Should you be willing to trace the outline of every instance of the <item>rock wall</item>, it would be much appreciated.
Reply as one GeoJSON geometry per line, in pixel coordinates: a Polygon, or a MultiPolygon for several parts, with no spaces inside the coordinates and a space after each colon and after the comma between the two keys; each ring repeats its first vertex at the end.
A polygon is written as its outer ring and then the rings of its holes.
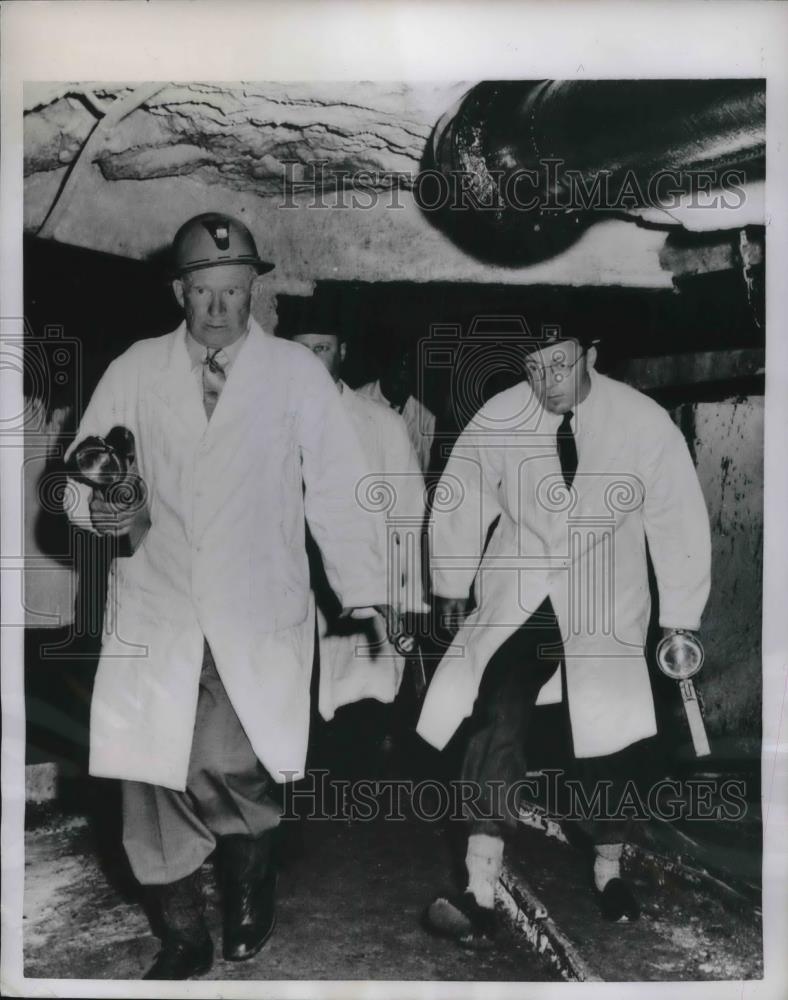
{"type": "Polygon", "coordinates": [[[712,536],[712,582],[710,598],[702,621],[702,636],[707,658],[700,677],[708,727],[720,748],[733,743],[756,750],[760,740],[762,671],[761,646],[763,547],[763,455],[764,397],[747,397],[715,402],[687,404],[673,415],[684,429],[694,453],[699,478],[708,505],[712,536]]]}

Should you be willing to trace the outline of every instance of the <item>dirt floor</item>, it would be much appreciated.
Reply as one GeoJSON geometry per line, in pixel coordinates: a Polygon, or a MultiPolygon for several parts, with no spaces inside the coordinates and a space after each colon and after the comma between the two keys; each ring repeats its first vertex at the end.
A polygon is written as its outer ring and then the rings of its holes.
{"type": "MultiPolygon", "coordinates": [[[[421,912],[433,894],[451,888],[453,872],[448,837],[439,825],[409,818],[403,821],[311,820],[283,840],[277,931],[262,952],[247,964],[217,962],[206,980],[314,980],[557,981],[559,975],[532,951],[521,934],[507,924],[501,945],[490,953],[471,953],[429,936],[420,926],[421,912]]],[[[627,870],[638,889],[644,913],[638,923],[610,925],[601,920],[589,888],[588,858],[584,851],[523,827],[508,851],[510,867],[546,907],[548,914],[595,974],[605,981],[749,980],[762,977],[761,924],[757,909],[735,912],[703,888],[627,860],[627,870]]],[[[158,948],[136,886],[127,869],[113,829],[83,815],[53,813],[39,820],[26,834],[24,932],[25,976],[35,978],[136,979],[150,964],[158,948]]],[[[221,919],[212,861],[203,866],[210,924],[219,951],[221,919]]]]}
{"type": "MultiPolygon", "coordinates": [[[[298,857],[291,857],[279,879],[278,927],[261,953],[246,964],[218,961],[205,980],[397,980],[552,981],[559,977],[539,960],[512,928],[507,928],[501,946],[491,953],[476,955],[429,936],[420,926],[421,911],[434,893],[451,885],[451,866],[444,837],[436,825],[423,822],[349,822],[340,820],[306,823],[298,857]]],[[[27,833],[24,932],[26,977],[102,979],[137,979],[151,962],[158,948],[130,877],[102,833],[83,817],[55,817],[27,833]]],[[[213,867],[209,861],[203,868],[209,901],[209,918],[215,941],[220,948],[220,916],[213,867]]]]}
{"type": "Polygon", "coordinates": [[[551,917],[599,978],[611,982],[638,981],[749,980],[763,977],[762,930],[760,915],[756,908],[732,910],[701,885],[690,885],[659,868],[652,870],[629,857],[624,863],[624,870],[635,886],[642,909],[639,921],[610,924],[600,919],[593,896],[589,890],[591,871],[588,851],[567,845],[528,828],[521,830],[509,853],[510,865],[542,901],[551,917]]]}
{"type": "MultiPolygon", "coordinates": [[[[283,824],[277,930],[260,954],[247,963],[217,962],[205,979],[258,981],[322,980],[555,982],[560,973],[529,945],[524,934],[507,923],[500,946],[488,953],[472,953],[426,934],[421,925],[421,913],[434,895],[456,887],[458,853],[446,833],[459,831],[459,824],[443,825],[410,816],[406,804],[403,819],[349,820],[342,818],[283,824]]],[[[592,894],[588,851],[523,826],[507,850],[509,866],[594,975],[606,981],[750,980],[763,976],[758,880],[760,819],[756,816],[732,829],[708,823],[701,829],[652,830],[643,846],[680,861],[681,850],[710,871],[727,865],[743,875],[741,888],[753,890],[740,906],[727,905],[701,881],[689,882],[663,863],[644,864],[630,853],[625,865],[640,894],[644,914],[636,924],[606,924],[600,917],[592,894]]],[[[139,979],[159,948],[121,847],[118,783],[79,778],[58,784],[58,802],[29,812],[25,844],[24,973],[30,978],[139,979]]],[[[322,750],[321,765],[348,778],[368,777],[374,760],[360,749],[357,729],[347,728],[354,738],[343,741],[335,734],[322,750]]],[[[212,861],[203,866],[209,918],[217,950],[221,954],[221,916],[212,861]]],[[[435,761],[426,760],[401,772],[384,768],[373,776],[388,779],[403,773],[432,777],[435,761]]]]}

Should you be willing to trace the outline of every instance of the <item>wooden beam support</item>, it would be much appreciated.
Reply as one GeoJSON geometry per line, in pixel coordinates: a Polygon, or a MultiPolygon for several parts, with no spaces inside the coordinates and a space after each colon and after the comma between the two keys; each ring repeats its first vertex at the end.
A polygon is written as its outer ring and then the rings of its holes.
{"type": "Polygon", "coordinates": [[[682,278],[728,270],[741,270],[743,266],[752,267],[762,264],[764,258],[763,237],[748,234],[745,241],[741,243],[738,235],[739,231],[730,231],[719,235],[712,243],[705,237],[694,244],[682,245],[669,237],[659,252],[659,260],[663,269],[670,272],[675,280],[682,278]]]}
{"type": "Polygon", "coordinates": [[[661,357],[635,358],[619,362],[610,373],[615,377],[643,391],[673,387],[724,382],[761,375],[765,372],[765,353],[763,349],[740,349],[727,351],[714,351],[672,355],[661,357]]]}

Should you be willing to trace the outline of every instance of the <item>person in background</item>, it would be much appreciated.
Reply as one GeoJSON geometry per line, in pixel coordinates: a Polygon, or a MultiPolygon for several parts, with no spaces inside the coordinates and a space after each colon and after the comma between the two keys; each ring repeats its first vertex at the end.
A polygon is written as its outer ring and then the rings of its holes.
{"type": "Polygon", "coordinates": [[[105,636],[93,694],[90,735],[90,774],[122,781],[123,843],[134,875],[144,887],[163,925],[162,948],[144,979],[179,980],[208,972],[213,962],[213,943],[205,921],[200,867],[218,845],[222,872],[223,954],[230,961],[248,960],[258,952],[274,929],[276,873],[270,847],[281,814],[271,795],[273,785],[302,776],[307,746],[314,625],[305,541],[305,523],[320,548],[327,576],[343,610],[384,608],[386,594],[377,527],[354,497],[367,468],[351,420],[323,366],[305,350],[266,334],[250,314],[261,276],[274,266],[260,259],[250,230],[230,215],[206,213],[185,222],[173,240],[174,293],[185,315],[180,327],[165,336],[139,341],[109,365],[89,402],[67,459],[86,438],[106,437],[117,426],[132,434],[144,501],[127,509],[73,479],[76,501],[68,511],[74,522],[99,533],[138,539],[130,555],[114,560],[107,602],[105,636]]]}
{"type": "Polygon", "coordinates": [[[422,473],[426,474],[429,470],[432,448],[435,435],[435,416],[415,395],[417,387],[417,375],[415,358],[411,349],[406,347],[391,354],[379,378],[356,389],[357,394],[387,406],[402,416],[419,462],[422,473]]]}
{"type": "Polygon", "coordinates": [[[659,622],[665,632],[698,629],[710,587],[710,531],[706,506],[685,440],[664,409],[643,394],[594,371],[597,348],[589,336],[562,337],[530,343],[524,362],[527,379],[488,400],[457,439],[439,488],[444,500],[433,509],[433,572],[440,613],[459,631],[432,679],[416,730],[434,747],[443,748],[465,717],[470,719],[460,776],[479,790],[477,809],[468,813],[467,888],[461,895],[435,898],[425,913],[429,928],[469,946],[485,946],[496,933],[494,894],[502,863],[505,833],[516,820],[517,803],[496,795],[496,781],[505,792],[526,776],[524,746],[534,705],[566,700],[575,768],[587,802],[610,781],[604,805],[589,816],[594,852],[594,889],[602,914],[612,921],[637,919],[640,908],[633,888],[619,868],[628,825],[618,806],[628,781],[643,774],[653,753],[657,726],[644,648],[650,614],[646,544],[653,564],[659,595],[659,622]],[[485,548],[486,531],[497,517],[497,524],[485,548]],[[473,584],[475,608],[468,599],[473,584]]]}
{"type": "MultiPolygon", "coordinates": [[[[336,321],[312,299],[290,300],[276,331],[311,351],[327,369],[339,391],[341,402],[361,442],[368,473],[361,486],[362,502],[376,510],[382,547],[388,554],[386,587],[390,595],[388,604],[399,613],[393,628],[404,637],[405,617],[430,610],[422,602],[421,541],[425,513],[423,476],[402,417],[391,409],[351,389],[340,377],[348,348],[336,321]]],[[[402,681],[405,658],[381,629],[378,617],[360,621],[340,617],[339,608],[319,565],[313,565],[313,584],[317,597],[319,652],[318,710],[323,720],[331,721],[338,710],[352,705],[352,748],[345,765],[358,777],[371,777],[381,764],[381,746],[390,734],[390,708],[402,681]]],[[[348,712],[339,712],[347,721],[348,712]]]]}

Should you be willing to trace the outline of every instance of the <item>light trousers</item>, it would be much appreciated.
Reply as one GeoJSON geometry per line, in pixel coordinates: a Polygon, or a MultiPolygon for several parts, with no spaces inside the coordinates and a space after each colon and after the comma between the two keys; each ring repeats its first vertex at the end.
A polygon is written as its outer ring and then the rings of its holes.
{"type": "Polygon", "coordinates": [[[122,781],[123,819],[123,842],[133,873],[141,884],[160,884],[176,881],[198,869],[215,848],[218,838],[230,835],[257,837],[279,825],[280,809],[267,795],[273,781],[256,756],[219,677],[211,650],[205,642],[195,726],[188,770],[187,786],[184,792],[136,781],[122,781]]]}

